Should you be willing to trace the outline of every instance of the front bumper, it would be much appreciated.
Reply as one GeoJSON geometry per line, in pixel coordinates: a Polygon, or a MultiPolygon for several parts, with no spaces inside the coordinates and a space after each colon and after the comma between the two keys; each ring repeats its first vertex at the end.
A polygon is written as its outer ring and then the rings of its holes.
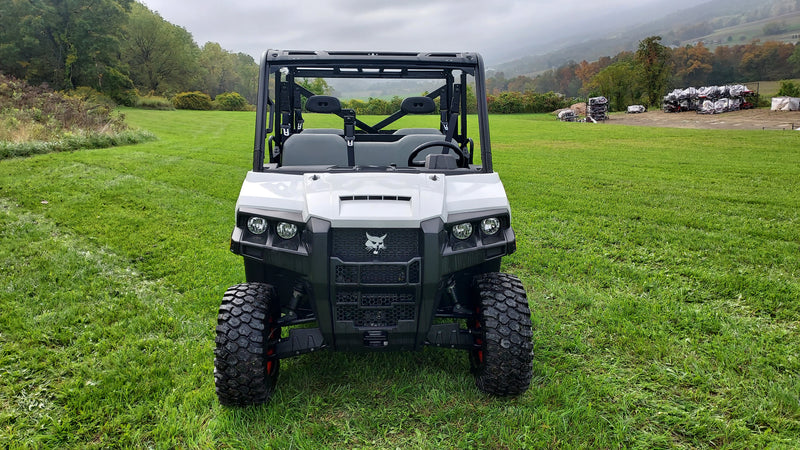
{"type": "MultiPolygon", "coordinates": [[[[418,349],[425,343],[447,283],[453,275],[501,258],[516,251],[516,242],[507,211],[492,211],[454,217],[447,225],[439,217],[423,221],[418,228],[332,228],[330,222],[317,218],[300,223],[297,216],[289,214],[268,214],[267,218],[271,225],[266,235],[254,236],[246,227],[247,218],[253,215],[265,216],[263,211],[241,210],[231,238],[231,251],[244,257],[248,281],[279,282],[274,278],[279,276],[284,284],[302,280],[310,289],[310,302],[321,333],[328,347],[338,350],[395,349],[418,349]],[[468,240],[456,240],[450,232],[451,225],[466,221],[477,222],[489,216],[501,217],[502,229],[494,236],[484,236],[477,232],[468,240]],[[274,224],[278,221],[291,221],[298,225],[299,231],[295,241],[287,242],[274,235],[274,224]]],[[[282,306],[286,304],[289,298],[282,298],[282,306]]]]}

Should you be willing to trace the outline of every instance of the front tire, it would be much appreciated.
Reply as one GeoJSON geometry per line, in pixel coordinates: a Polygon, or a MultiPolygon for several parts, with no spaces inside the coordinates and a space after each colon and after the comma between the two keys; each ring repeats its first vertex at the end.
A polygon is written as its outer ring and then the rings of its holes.
{"type": "Polygon", "coordinates": [[[503,273],[486,273],[475,278],[478,296],[479,296],[474,317],[470,321],[469,326],[475,336],[476,349],[470,352],[470,365],[478,388],[485,393],[498,396],[515,396],[523,393],[529,388],[532,375],[532,326],[527,298],[523,285],[516,276],[503,273]]]}
{"type": "Polygon", "coordinates": [[[225,292],[219,311],[215,343],[214,375],[217,395],[220,403],[227,406],[243,406],[267,403],[275,388],[279,370],[279,360],[273,357],[274,345],[280,337],[280,329],[277,325],[275,311],[277,306],[273,287],[263,283],[247,283],[231,287],[225,292]]]}

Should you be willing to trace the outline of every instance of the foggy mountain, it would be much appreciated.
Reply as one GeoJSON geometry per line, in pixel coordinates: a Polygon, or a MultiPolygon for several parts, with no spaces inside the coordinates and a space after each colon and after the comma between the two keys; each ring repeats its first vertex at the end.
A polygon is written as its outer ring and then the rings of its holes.
{"type": "Polygon", "coordinates": [[[782,9],[794,9],[800,7],[800,1],[790,0],[766,0],[759,2],[748,0],[671,0],[634,8],[623,14],[616,13],[612,16],[598,17],[586,23],[572,23],[565,19],[564,31],[550,41],[526,45],[522,44],[517,48],[494,56],[488,64],[491,69],[504,72],[505,76],[529,75],[561,66],[571,60],[578,62],[582,60],[593,61],[602,56],[613,56],[624,50],[635,51],[639,41],[649,36],[658,35],[663,37],[662,44],[667,45],[678,43],[678,31],[694,26],[725,22],[759,14],[768,15],[774,10],[776,16],[782,9]]]}

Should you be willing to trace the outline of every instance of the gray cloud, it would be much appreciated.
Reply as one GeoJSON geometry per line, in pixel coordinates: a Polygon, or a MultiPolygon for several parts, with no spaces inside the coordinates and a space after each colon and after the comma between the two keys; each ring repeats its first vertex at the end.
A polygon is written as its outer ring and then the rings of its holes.
{"type": "Polygon", "coordinates": [[[559,33],[574,33],[592,25],[593,20],[605,30],[626,26],[632,20],[645,20],[649,14],[651,18],[704,0],[605,0],[598,2],[539,0],[393,0],[316,0],[269,2],[246,0],[143,0],[144,4],[171,22],[186,28],[201,46],[207,41],[219,42],[226,50],[248,53],[258,60],[263,51],[269,48],[294,49],[414,51],[479,51],[490,61],[497,61],[523,49],[530,50],[556,41],[559,33]]]}

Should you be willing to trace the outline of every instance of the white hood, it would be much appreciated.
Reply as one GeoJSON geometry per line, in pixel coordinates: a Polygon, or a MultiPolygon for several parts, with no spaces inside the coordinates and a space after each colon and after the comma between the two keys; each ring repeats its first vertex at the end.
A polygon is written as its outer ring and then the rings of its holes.
{"type": "Polygon", "coordinates": [[[509,206],[502,183],[496,173],[484,174],[479,173],[449,176],[426,173],[310,173],[299,175],[250,171],[244,181],[237,205],[237,211],[241,208],[300,213],[304,222],[312,216],[330,221],[333,227],[363,227],[367,221],[371,227],[418,227],[422,221],[439,216],[446,223],[449,215],[491,209],[504,209],[509,212],[509,206]]]}

